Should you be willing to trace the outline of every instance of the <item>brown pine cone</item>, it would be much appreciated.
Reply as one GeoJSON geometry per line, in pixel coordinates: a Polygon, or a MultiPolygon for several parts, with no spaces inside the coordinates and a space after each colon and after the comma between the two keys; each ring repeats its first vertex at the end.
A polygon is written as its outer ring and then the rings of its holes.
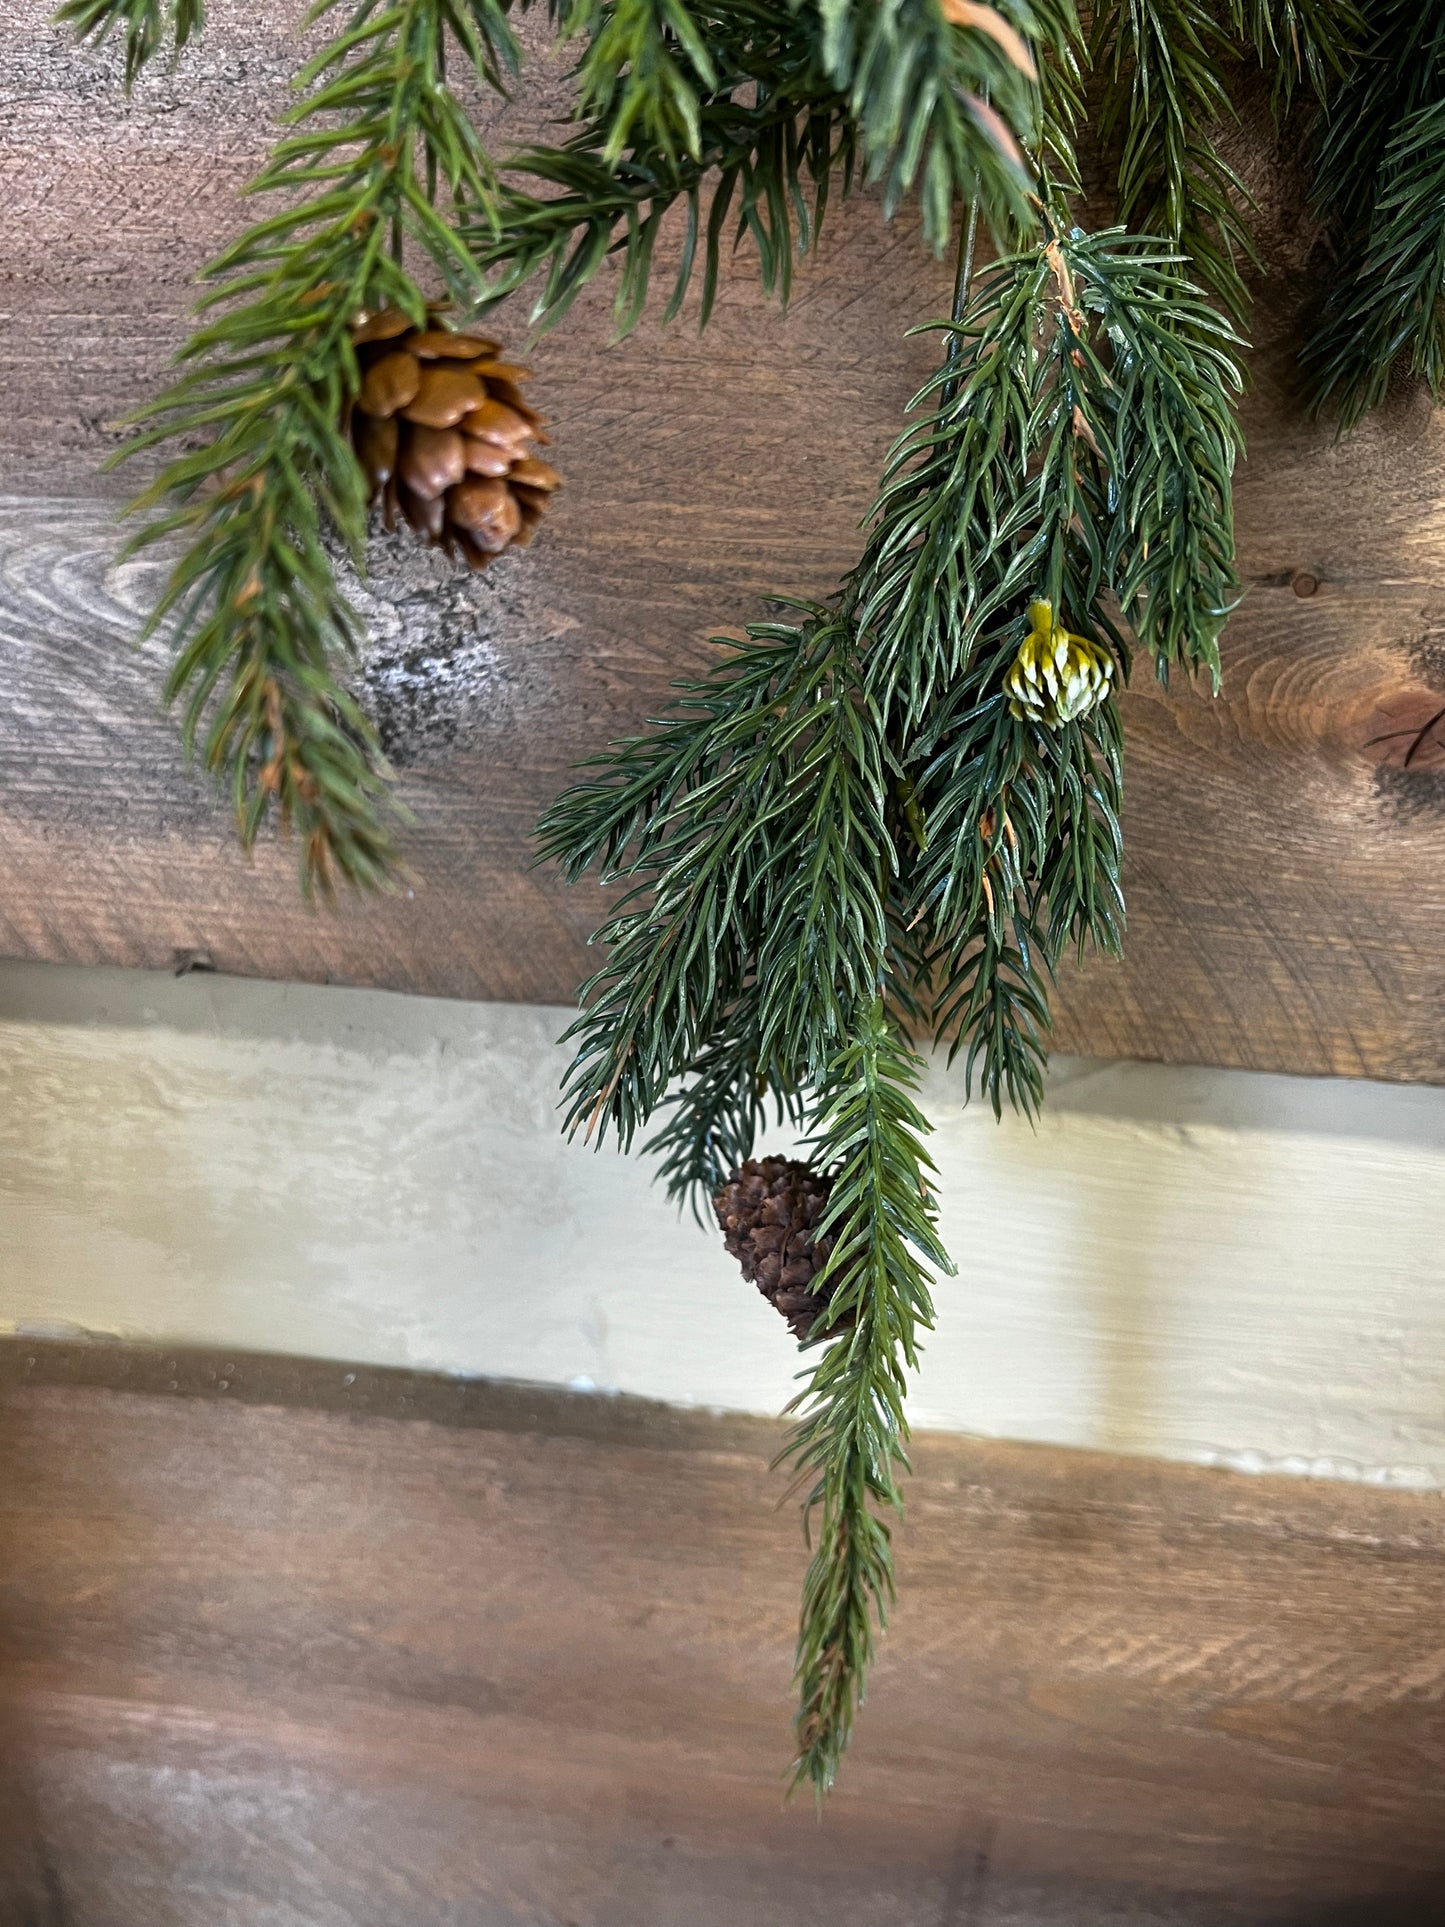
{"type": "Polygon", "coordinates": [[[362,317],[352,330],[362,381],[349,421],[353,446],[370,482],[373,500],[380,495],[387,529],[395,528],[399,513],[424,540],[480,569],[509,547],[529,545],[560,476],[532,452],[532,444],[548,442],[542,418],[526,403],[519,386],[531,371],[499,359],[499,344],[482,336],[454,331],[433,315],[422,329],[397,308],[362,317]]]}
{"type": "Polygon", "coordinates": [[[813,1289],[813,1281],[826,1263],[835,1243],[831,1236],[816,1238],[814,1232],[825,1213],[831,1188],[829,1179],[805,1163],[777,1157],[747,1160],[714,1195],[714,1209],[728,1252],[740,1261],[743,1273],[784,1316],[796,1338],[805,1339],[832,1295],[832,1288],[821,1294],[813,1289]]]}

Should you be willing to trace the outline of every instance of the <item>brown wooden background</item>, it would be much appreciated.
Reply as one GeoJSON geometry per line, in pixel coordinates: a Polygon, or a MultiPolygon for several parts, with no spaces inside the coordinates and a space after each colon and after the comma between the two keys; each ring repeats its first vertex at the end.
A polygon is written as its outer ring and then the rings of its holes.
{"type": "MultiPolygon", "coordinates": [[[[793,1510],[767,1507],[771,1427],[320,1368],[9,1344],[0,1350],[0,1927],[854,1927],[1425,1927],[1442,1917],[1442,1511],[1438,1496],[1258,1481],[1018,1448],[923,1440],[901,1550],[903,1596],[845,1784],[823,1822],[778,1798],[800,1550],[793,1510]]],[[[159,384],[199,262],[229,235],[296,58],[297,3],[221,0],[202,49],[123,100],[116,56],[74,54],[39,0],[0,0],[5,351],[0,377],[0,952],[160,967],[197,950],[227,970],[483,997],[566,1000],[598,902],[528,870],[527,830],[571,763],[656,709],[667,680],[774,591],[823,591],[849,561],[880,460],[932,352],[902,329],[943,309],[947,274],[865,200],[841,214],[785,319],[763,305],[744,257],[702,342],[685,324],[609,347],[605,286],[535,358],[571,486],[541,546],[481,584],[382,546],[366,606],[378,638],[368,680],[415,809],[415,895],[333,916],[303,910],[284,851],[246,865],[155,706],[163,659],[130,647],[153,578],[112,566],[118,481],[98,475],[120,415],[159,384]]],[[[1299,420],[1290,342],[1319,285],[1312,240],[1288,191],[1275,200],[1240,506],[1248,603],[1229,633],[1225,699],[1130,697],[1129,962],[1067,982],[1059,1036],[1076,1050],[1399,1078],[1445,1080],[1445,757],[1403,771],[1384,737],[1430,715],[1445,690],[1445,424],[1408,398],[1343,450],[1299,420]]],[[[519,136],[557,107],[545,75],[505,118],[519,136]]]]}
{"type": "Polygon", "coordinates": [[[776,1427],[613,1400],[316,1363],[9,1340],[0,1344],[0,1927],[1053,1927],[1436,1927],[1445,1917],[1445,1650],[1439,1615],[1445,1524],[1439,1495],[1221,1474],[1040,1448],[921,1438],[899,1550],[901,1595],[845,1776],[824,1816],[782,1800],[793,1618],[804,1549],[772,1457],[776,1427]]]}
{"type": "MultiPolygon", "coordinates": [[[[485,997],[568,1000],[600,902],[529,871],[528,829],[573,762],[656,709],[669,676],[704,659],[706,635],[755,615],[768,591],[823,591],[849,559],[882,455],[933,352],[902,330],[943,310],[947,279],[904,222],[886,231],[868,199],[841,213],[785,318],[761,302],[745,255],[705,338],[685,322],[610,346],[605,284],[535,358],[571,486],[541,545],[481,584],[459,582],[401,548],[381,549],[369,608],[380,642],[370,681],[415,810],[415,895],[330,916],[301,907],[288,854],[265,851],[250,868],[233,852],[225,811],[178,764],[174,735],[155,710],[161,658],[128,647],[153,578],[109,569],[118,481],[97,476],[121,412],[154,390],[177,342],[194,269],[240,222],[235,194],[259,159],[296,53],[290,0],[222,1],[200,52],[123,99],[115,55],[77,55],[45,18],[48,0],[4,0],[0,148],[5,194],[6,351],[0,386],[7,491],[0,513],[0,949],[13,955],[167,967],[176,951],[205,950],[225,970],[485,997]]],[[[1400,745],[1375,740],[1424,720],[1445,691],[1445,425],[1409,398],[1344,449],[1302,422],[1291,384],[1294,325],[1318,294],[1312,239],[1287,184],[1268,210],[1269,291],[1258,315],[1250,461],[1239,486],[1247,604],[1230,629],[1224,699],[1140,691],[1129,699],[1129,960],[1065,984],[1060,1042],[1093,1052],[1410,1079],[1445,1078],[1445,754],[1400,769],[1400,745]]],[[[544,73],[502,120],[499,139],[527,132],[561,99],[544,73]]]]}

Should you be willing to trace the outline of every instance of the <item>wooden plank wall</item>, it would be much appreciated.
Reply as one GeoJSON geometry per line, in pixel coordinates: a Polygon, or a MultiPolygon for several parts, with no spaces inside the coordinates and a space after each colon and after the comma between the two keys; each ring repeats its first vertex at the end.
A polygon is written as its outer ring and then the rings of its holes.
{"type": "MultiPolygon", "coordinates": [[[[586,965],[581,944],[601,905],[528,870],[527,830],[573,761],[656,709],[669,676],[704,661],[706,635],[758,613],[766,593],[824,591],[848,561],[881,458],[933,350],[901,330],[943,310],[947,279],[904,222],[885,232],[869,199],[841,213],[785,318],[763,304],[744,256],[708,336],[650,325],[610,347],[605,285],[536,358],[571,486],[544,543],[482,584],[458,583],[399,548],[381,552],[369,607],[379,640],[368,678],[416,811],[414,895],[335,918],[302,909],[285,853],[238,859],[222,809],[177,767],[173,735],[154,710],[161,660],[127,649],[151,581],[109,569],[116,481],[97,477],[119,414],[156,388],[197,266],[239,223],[235,194],[258,160],[294,61],[299,0],[222,0],[201,50],[123,99],[116,56],[77,55],[45,18],[50,0],[3,0],[0,161],[7,194],[8,335],[0,391],[8,496],[0,508],[0,949],[15,955],[160,967],[197,950],[226,970],[485,997],[565,1001],[586,965]]],[[[1250,161],[1268,191],[1269,290],[1257,317],[1250,461],[1239,490],[1247,603],[1230,630],[1224,699],[1140,690],[1129,699],[1129,962],[1066,982],[1059,1040],[1074,1050],[1407,1079],[1445,1077],[1445,754],[1401,768],[1401,736],[1432,713],[1445,686],[1445,425],[1409,397],[1344,449],[1302,422],[1291,375],[1296,322],[1316,301],[1322,266],[1294,183],[1250,161]]],[[[558,111],[555,69],[544,68],[497,126],[501,141],[558,111]]]]}
{"type": "Polygon", "coordinates": [[[1445,1646],[1439,1611],[1445,1524],[1440,1495],[1232,1476],[1095,1455],[931,1437],[920,1439],[899,1555],[902,1593],[845,1779],[823,1817],[782,1801],[792,1623],[803,1549],[771,1458],[775,1427],[613,1400],[294,1361],[15,1341],[0,1344],[0,1923],[8,1927],[757,1927],[1426,1927],[1445,1918],[1445,1646]]]}

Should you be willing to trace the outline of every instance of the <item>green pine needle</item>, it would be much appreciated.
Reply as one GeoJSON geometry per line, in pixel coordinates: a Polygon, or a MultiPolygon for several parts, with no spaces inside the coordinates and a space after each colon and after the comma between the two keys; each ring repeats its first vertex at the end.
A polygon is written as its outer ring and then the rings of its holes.
{"type": "Polygon", "coordinates": [[[1235,118],[1225,79],[1234,49],[1213,0],[1100,0],[1093,14],[1090,56],[1107,81],[1096,125],[1102,140],[1117,153],[1116,219],[1131,232],[1160,235],[1187,258],[1190,274],[1232,317],[1241,318],[1249,305],[1242,270],[1257,258],[1243,212],[1251,205],[1246,187],[1215,145],[1213,129],[1235,118]]]}
{"type": "Polygon", "coordinates": [[[1352,70],[1364,29],[1363,17],[1353,0],[1230,0],[1230,23],[1235,35],[1249,43],[1261,68],[1272,78],[1277,108],[1287,106],[1297,86],[1303,82],[1318,100],[1326,99],[1334,82],[1352,70]]]}
{"type": "Polygon", "coordinates": [[[1393,375],[1401,369],[1425,381],[1437,404],[1445,399],[1445,13],[1401,0],[1382,0],[1371,11],[1372,34],[1359,64],[1330,102],[1316,167],[1317,199],[1335,225],[1340,244],[1339,265],[1317,328],[1306,352],[1306,365],[1316,409],[1335,415],[1344,433],[1385,398],[1393,375]]]}
{"type": "MultiPolygon", "coordinates": [[[[682,207],[684,240],[663,318],[675,316],[696,273],[700,272],[702,320],[711,314],[727,243],[755,248],[765,291],[787,302],[797,261],[814,244],[835,182],[845,195],[858,183],[879,187],[885,219],[910,200],[919,206],[925,239],[937,250],[947,245],[960,203],[978,196],[1001,235],[1035,226],[1031,177],[1016,141],[1032,139],[1043,110],[1038,89],[985,32],[947,24],[936,0],[892,0],[865,8],[838,47],[813,0],[729,0],[708,17],[707,73],[679,24],[668,34],[650,9],[663,0],[621,0],[586,15],[598,36],[579,66],[589,116],[567,145],[526,150],[514,157],[497,220],[473,223],[467,233],[496,298],[538,279],[532,320],[542,329],[556,324],[605,262],[621,260],[614,312],[619,335],[636,325],[647,299],[657,238],[670,209],[682,207]],[[673,48],[675,72],[664,77],[657,54],[622,71],[609,37],[662,31],[661,46],[673,48]],[[650,99],[666,124],[647,124],[642,109],[650,99]]],[[[1065,22],[1073,17],[1070,0],[1051,0],[1065,22]]],[[[1067,86],[1053,98],[1061,115],[1072,97],[1067,86]]],[[[1067,144],[1059,122],[1051,120],[1060,150],[1067,144]]],[[[1033,15],[1023,15],[1023,30],[1037,32],[1033,15]]]]}
{"type": "Polygon", "coordinates": [[[793,1406],[801,1418],[783,1456],[805,1488],[804,1521],[816,1513],[815,1548],[805,1581],[796,1662],[799,1697],[794,1785],[810,1785],[820,1801],[834,1783],[894,1588],[888,1513],[903,1509],[897,1474],[906,1469],[905,1372],[916,1368],[918,1333],[933,1326],[929,1271],[953,1272],[934,1227],[933,1166],[921,1144],[931,1128],[913,1101],[922,1061],[899,1040],[880,1000],[861,1006],[818,1086],[810,1115],[811,1160],[832,1177],[829,1203],[818,1233],[836,1240],[816,1289],[831,1293],[823,1336],[826,1348],[793,1406]]]}
{"type": "Polygon", "coordinates": [[[129,94],[141,72],[164,47],[176,58],[191,40],[198,38],[204,23],[204,0],[66,0],[53,17],[56,23],[72,27],[79,42],[99,49],[117,33],[123,39],[125,89],[129,94]]]}
{"type": "Polygon", "coordinates": [[[359,380],[349,329],[360,312],[394,305],[423,320],[426,300],[399,258],[404,239],[429,256],[458,295],[477,292],[477,272],[444,208],[488,209],[495,192],[488,157],[443,79],[443,44],[449,33],[481,72],[493,76],[514,57],[510,29],[489,0],[463,10],[444,0],[367,4],[299,76],[305,95],[251,192],[281,197],[281,207],[252,226],[207,269],[201,324],[180,358],[186,372],[139,416],[140,429],[121,456],[179,442],[182,448],[132,507],[148,518],[128,548],[179,540],[185,547],[149,620],[148,633],[164,625],[177,650],[167,698],[184,704],[185,740],[231,792],[241,841],[249,848],[270,815],[295,835],[304,890],[383,889],[397,879],[396,810],[376,735],[345,680],[360,638],[356,620],[336,586],[327,541],[336,533],[359,559],[367,530],[366,483],[343,426],[359,380]]]}

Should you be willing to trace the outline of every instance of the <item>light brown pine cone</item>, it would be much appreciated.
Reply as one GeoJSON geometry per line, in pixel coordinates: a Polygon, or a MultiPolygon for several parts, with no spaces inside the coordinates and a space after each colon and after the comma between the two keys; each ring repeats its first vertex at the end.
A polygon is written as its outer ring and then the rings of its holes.
{"type": "Polygon", "coordinates": [[[401,515],[424,540],[480,569],[509,547],[529,545],[560,476],[533,452],[533,444],[548,442],[542,417],[528,405],[519,387],[531,371],[500,359],[500,344],[479,335],[452,330],[434,315],[423,329],[398,309],[386,309],[360,319],[351,331],[362,382],[349,419],[352,443],[391,530],[401,515]]]}

